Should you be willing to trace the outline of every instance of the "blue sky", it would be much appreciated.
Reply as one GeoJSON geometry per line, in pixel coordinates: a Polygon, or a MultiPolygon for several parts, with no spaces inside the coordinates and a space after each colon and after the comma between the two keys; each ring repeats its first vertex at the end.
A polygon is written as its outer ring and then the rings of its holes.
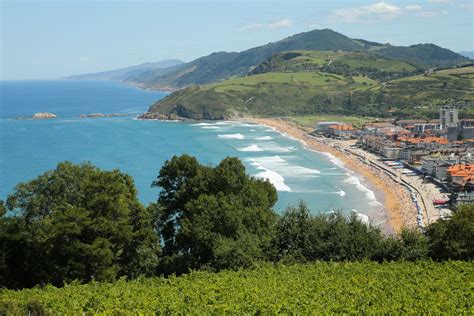
{"type": "Polygon", "coordinates": [[[402,45],[430,42],[457,51],[474,51],[473,40],[474,0],[394,0],[290,1],[266,0],[174,1],[110,1],[74,0],[52,1],[1,0],[1,80],[50,79],[69,75],[106,70],[170,58],[177,58],[187,61],[218,51],[239,51],[278,40],[293,34],[314,29],[330,28],[351,37],[402,45]]]}

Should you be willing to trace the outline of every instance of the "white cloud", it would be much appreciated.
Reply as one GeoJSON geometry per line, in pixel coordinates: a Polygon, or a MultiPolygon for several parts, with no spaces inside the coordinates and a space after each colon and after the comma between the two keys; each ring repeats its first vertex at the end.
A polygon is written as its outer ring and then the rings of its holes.
{"type": "Polygon", "coordinates": [[[438,16],[444,14],[448,14],[448,11],[446,10],[438,10],[436,11],[426,11],[420,12],[420,16],[425,17],[433,17],[438,16]]]}
{"type": "Polygon", "coordinates": [[[269,23],[263,23],[244,26],[241,30],[246,31],[251,31],[270,30],[274,30],[284,28],[288,28],[292,26],[293,26],[293,24],[292,20],[286,18],[281,20],[269,23]]]}
{"type": "Polygon", "coordinates": [[[90,59],[87,57],[79,57],[77,61],[81,63],[84,63],[89,61],[90,59]]]}
{"type": "Polygon", "coordinates": [[[472,11],[474,10],[474,3],[463,3],[465,4],[461,4],[458,6],[462,9],[464,9],[472,11]]]}
{"type": "Polygon", "coordinates": [[[451,0],[428,0],[429,3],[447,3],[451,2],[451,0]]]}
{"type": "Polygon", "coordinates": [[[345,22],[373,22],[393,19],[403,13],[403,9],[393,4],[386,2],[382,0],[382,1],[369,5],[357,7],[339,9],[332,11],[332,18],[345,22]]]}
{"type": "Polygon", "coordinates": [[[309,28],[316,29],[320,29],[321,27],[321,25],[317,23],[312,23],[308,25],[309,28]]]}
{"type": "Polygon", "coordinates": [[[403,8],[407,11],[418,11],[422,9],[422,7],[420,5],[416,4],[411,4],[413,5],[408,5],[403,8]]]}

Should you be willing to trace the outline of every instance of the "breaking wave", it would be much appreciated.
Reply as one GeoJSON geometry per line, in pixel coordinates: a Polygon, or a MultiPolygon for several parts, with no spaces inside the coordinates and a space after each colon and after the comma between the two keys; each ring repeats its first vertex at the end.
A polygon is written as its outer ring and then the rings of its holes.
{"type": "Polygon", "coordinates": [[[243,152],[260,152],[265,150],[263,149],[258,146],[254,144],[253,144],[246,147],[239,148],[236,150],[243,152]]]}
{"type": "Polygon", "coordinates": [[[218,138],[227,139],[245,139],[245,136],[239,133],[235,133],[237,134],[220,134],[217,136],[218,138]]]}

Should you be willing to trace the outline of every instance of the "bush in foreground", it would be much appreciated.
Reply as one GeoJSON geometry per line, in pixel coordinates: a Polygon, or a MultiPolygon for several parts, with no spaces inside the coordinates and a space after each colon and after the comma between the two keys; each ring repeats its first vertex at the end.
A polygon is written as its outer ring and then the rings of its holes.
{"type": "Polygon", "coordinates": [[[50,286],[19,291],[0,290],[0,314],[27,314],[32,313],[79,314],[83,313],[130,314],[144,313],[149,314],[273,314],[278,313],[303,314],[362,313],[376,314],[395,313],[424,314],[429,313],[468,314],[473,313],[471,279],[474,274],[474,264],[470,262],[449,262],[437,263],[431,261],[378,263],[365,262],[317,262],[313,264],[284,266],[266,264],[251,270],[213,272],[194,272],[179,277],[159,278],[141,278],[131,281],[120,280],[114,283],[92,283],[85,285],[71,284],[61,288],[50,286]]]}

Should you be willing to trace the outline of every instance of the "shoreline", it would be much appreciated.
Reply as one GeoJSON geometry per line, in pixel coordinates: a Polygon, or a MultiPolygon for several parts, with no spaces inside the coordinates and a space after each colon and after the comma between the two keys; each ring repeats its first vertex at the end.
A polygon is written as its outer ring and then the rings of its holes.
{"type": "Polygon", "coordinates": [[[362,176],[369,187],[376,195],[379,202],[383,204],[383,210],[391,229],[395,232],[399,232],[403,227],[412,228],[416,228],[416,221],[417,211],[409,192],[405,187],[394,181],[383,172],[364,162],[360,158],[353,154],[343,151],[324,143],[316,138],[307,136],[308,129],[290,122],[277,118],[245,118],[245,120],[270,127],[295,139],[301,142],[311,150],[322,153],[326,153],[330,154],[344,163],[344,167],[357,174],[362,176]]]}

